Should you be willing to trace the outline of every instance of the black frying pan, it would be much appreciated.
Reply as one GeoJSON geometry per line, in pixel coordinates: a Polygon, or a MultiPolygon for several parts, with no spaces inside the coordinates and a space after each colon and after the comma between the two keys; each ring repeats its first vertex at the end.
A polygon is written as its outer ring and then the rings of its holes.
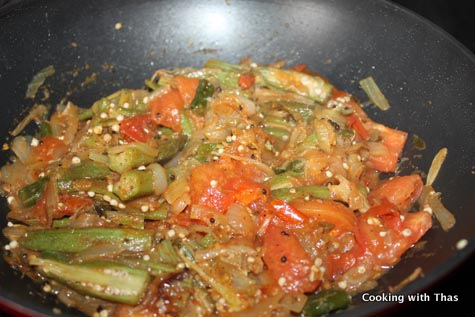
{"type": "MultiPolygon", "coordinates": [[[[52,90],[51,102],[57,102],[70,90],[70,100],[87,108],[96,99],[121,87],[141,87],[145,78],[158,68],[169,67],[200,66],[211,56],[233,62],[248,55],[258,62],[269,63],[283,58],[290,64],[305,63],[339,87],[364,97],[358,86],[358,79],[372,75],[393,106],[388,112],[369,111],[376,120],[421,136],[429,144],[421,159],[413,159],[412,163],[427,172],[433,156],[441,147],[449,147],[448,158],[435,184],[436,188],[444,193],[444,202],[457,216],[457,224],[448,234],[436,227],[423,238],[427,243],[424,249],[404,257],[398,265],[380,280],[380,285],[373,293],[387,291],[388,286],[396,284],[419,266],[423,268],[424,276],[400,290],[404,294],[414,293],[428,288],[466,260],[475,249],[475,219],[473,215],[475,204],[475,119],[474,108],[475,58],[471,53],[442,31],[411,13],[385,2],[372,0],[296,1],[163,1],[140,0],[134,1],[71,1],[53,0],[49,1],[27,1],[22,5],[14,5],[0,16],[0,143],[4,142],[21,111],[31,106],[33,102],[23,99],[27,83],[37,71],[52,63],[58,74],[48,81],[52,90]],[[84,86],[84,79],[93,73],[99,74],[97,81],[84,86]],[[468,246],[460,251],[454,247],[461,238],[468,239],[468,246]],[[76,78],[71,72],[72,68],[82,70],[76,78]],[[119,31],[113,27],[119,21],[124,25],[119,31]]],[[[53,307],[60,307],[65,316],[77,316],[77,312],[69,310],[52,299],[39,296],[39,287],[22,278],[0,259],[0,304],[5,309],[32,316],[51,316],[53,307]]],[[[388,308],[390,303],[364,303],[356,295],[353,307],[338,315],[355,316],[375,314],[388,308]]],[[[1,207],[0,228],[6,225],[5,216],[7,205],[1,207]]],[[[411,148],[410,141],[404,154],[411,157],[419,152],[411,148]]],[[[1,165],[7,160],[6,154],[1,153],[1,165]]]]}

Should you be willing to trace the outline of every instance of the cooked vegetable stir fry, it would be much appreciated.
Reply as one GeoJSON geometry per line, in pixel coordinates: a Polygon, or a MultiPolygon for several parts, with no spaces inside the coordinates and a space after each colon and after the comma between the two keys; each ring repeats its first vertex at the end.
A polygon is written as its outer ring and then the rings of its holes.
{"type": "Polygon", "coordinates": [[[448,229],[455,221],[431,186],[435,174],[425,187],[419,174],[386,178],[383,173],[395,172],[408,133],[387,127],[370,119],[351,95],[338,89],[303,65],[290,69],[258,65],[247,60],[238,65],[210,59],[203,69],[158,70],[146,83],[147,89],[124,89],[98,100],[87,110],[70,103],[57,106],[51,117],[47,117],[47,107],[39,104],[17,130],[11,146],[14,156],[1,170],[2,190],[10,205],[9,222],[3,232],[10,242],[5,248],[6,260],[31,278],[44,284],[43,291],[55,293],[61,301],[91,316],[318,316],[349,306],[353,294],[376,287],[376,280],[397,262],[432,226],[432,209],[437,209],[438,218],[448,219],[443,229],[448,229]],[[34,135],[19,134],[30,121],[38,123],[38,132],[34,135]]]}

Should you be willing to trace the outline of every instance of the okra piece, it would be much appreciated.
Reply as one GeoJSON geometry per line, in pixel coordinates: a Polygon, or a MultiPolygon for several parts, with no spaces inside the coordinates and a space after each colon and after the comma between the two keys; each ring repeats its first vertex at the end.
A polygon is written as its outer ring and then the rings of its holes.
{"type": "Polygon", "coordinates": [[[41,121],[41,122],[39,125],[39,129],[36,135],[37,140],[38,139],[41,139],[47,136],[48,136],[52,135],[52,131],[51,126],[47,121],[41,121]]]}
{"type": "Polygon", "coordinates": [[[69,181],[81,179],[99,179],[106,178],[111,172],[106,165],[91,161],[84,161],[77,165],[73,165],[68,169],[61,174],[61,179],[69,181]]]}
{"type": "Polygon", "coordinates": [[[209,59],[205,64],[204,68],[211,68],[220,69],[227,72],[239,72],[243,70],[242,66],[235,64],[228,63],[220,60],[214,59],[209,59]]]}
{"type": "Polygon", "coordinates": [[[107,211],[105,212],[107,219],[108,219],[114,223],[128,228],[139,229],[144,229],[144,216],[135,214],[131,214],[123,212],[111,211],[107,211]]]}
{"type": "Polygon", "coordinates": [[[121,264],[110,262],[89,262],[78,264],[69,264],[58,261],[36,257],[30,257],[29,264],[35,267],[42,274],[63,284],[67,285],[78,292],[111,301],[125,304],[134,305],[138,303],[146,289],[150,280],[150,277],[146,270],[132,268],[121,264]]]}
{"type": "Polygon", "coordinates": [[[287,189],[293,187],[297,184],[297,178],[293,177],[287,173],[285,173],[274,176],[265,182],[265,185],[269,186],[271,190],[271,191],[281,189],[287,189]]]}
{"type": "Polygon", "coordinates": [[[155,247],[155,251],[154,252],[158,259],[160,263],[164,263],[172,265],[176,265],[180,262],[180,258],[172,244],[171,240],[169,239],[165,239],[155,247]]]}
{"type": "Polygon", "coordinates": [[[193,126],[190,119],[189,118],[185,113],[181,112],[180,117],[183,133],[187,138],[191,138],[193,134],[193,126]]]}
{"type": "Polygon", "coordinates": [[[117,260],[122,264],[139,269],[145,270],[153,276],[159,276],[164,277],[172,273],[180,271],[180,269],[177,269],[177,266],[163,263],[154,262],[150,260],[146,261],[141,259],[133,258],[121,258],[117,260]]]}
{"type": "Polygon", "coordinates": [[[203,143],[198,146],[195,156],[195,157],[199,162],[204,163],[208,161],[209,161],[212,152],[216,150],[218,144],[214,143],[203,143]]]}
{"type": "Polygon", "coordinates": [[[138,149],[133,147],[131,147],[120,153],[114,154],[108,154],[109,160],[109,168],[113,171],[117,172],[121,174],[128,170],[138,167],[142,165],[146,165],[155,162],[156,157],[149,156],[145,154],[138,149]]]}
{"type": "Polygon", "coordinates": [[[275,137],[282,141],[287,141],[289,138],[290,134],[288,130],[280,128],[266,127],[262,129],[265,130],[263,131],[270,135],[275,137]]]}
{"type": "Polygon", "coordinates": [[[147,195],[152,194],[154,190],[153,185],[153,176],[152,172],[148,171],[131,170],[122,174],[119,181],[114,184],[113,191],[122,201],[124,201],[143,196],[147,195]]]}
{"type": "Polygon", "coordinates": [[[158,152],[159,150],[158,156],[156,160],[161,164],[165,163],[175,156],[177,153],[183,149],[185,145],[188,138],[184,135],[179,135],[177,136],[173,136],[169,138],[159,141],[158,146],[158,152]]]}
{"type": "Polygon", "coordinates": [[[66,227],[70,225],[70,221],[69,217],[64,217],[66,218],[58,219],[54,219],[52,223],[52,227],[55,228],[62,228],[66,227]]]}
{"type": "Polygon", "coordinates": [[[281,174],[285,172],[286,172],[291,176],[297,177],[302,175],[305,169],[305,161],[301,159],[295,159],[281,166],[274,169],[275,174],[281,174]]]}
{"type": "Polygon", "coordinates": [[[146,87],[150,88],[153,91],[159,88],[159,85],[151,80],[147,79],[146,78],[145,83],[146,87]]]}
{"type": "Polygon", "coordinates": [[[209,247],[215,243],[216,243],[216,240],[212,234],[208,233],[199,241],[199,245],[204,249],[209,247]]]}
{"type": "Polygon", "coordinates": [[[311,122],[309,121],[315,118],[313,111],[315,107],[313,106],[301,103],[281,101],[279,104],[281,105],[297,119],[300,119],[306,122],[311,122]]]}
{"type": "Polygon", "coordinates": [[[146,220],[163,220],[167,219],[170,206],[167,204],[169,203],[163,202],[158,209],[149,211],[143,215],[146,220]]]}
{"type": "Polygon", "coordinates": [[[287,202],[300,198],[311,197],[321,199],[330,199],[330,193],[329,189],[325,186],[302,186],[295,188],[282,188],[271,191],[271,195],[274,197],[287,202]]]}
{"type": "Polygon", "coordinates": [[[258,81],[259,83],[286,91],[293,92],[321,103],[325,102],[330,96],[332,88],[332,85],[328,83],[322,78],[317,76],[313,76],[300,72],[270,67],[257,67],[258,81]]]}
{"type": "Polygon", "coordinates": [[[93,117],[94,116],[94,112],[91,108],[89,109],[85,109],[80,112],[78,116],[78,117],[80,121],[87,120],[93,117]]]}
{"type": "Polygon", "coordinates": [[[18,196],[24,207],[30,207],[36,204],[36,203],[43,193],[49,180],[48,176],[39,179],[35,182],[26,186],[19,190],[18,196]]]}
{"type": "Polygon", "coordinates": [[[191,111],[201,116],[205,114],[208,102],[207,99],[213,95],[215,90],[214,86],[206,79],[200,79],[199,82],[195,97],[191,103],[190,106],[191,111]]]}
{"type": "Polygon", "coordinates": [[[342,290],[328,289],[309,296],[301,314],[301,317],[318,317],[329,313],[338,309],[346,308],[351,302],[351,296],[346,292],[342,290]]]}
{"type": "Polygon", "coordinates": [[[20,245],[24,248],[39,251],[63,252],[74,253],[83,251],[96,244],[101,243],[110,243],[121,244],[126,250],[138,252],[151,249],[154,235],[153,231],[129,229],[117,228],[82,228],[78,229],[63,228],[59,229],[50,229],[31,231],[19,240],[20,245]]]}

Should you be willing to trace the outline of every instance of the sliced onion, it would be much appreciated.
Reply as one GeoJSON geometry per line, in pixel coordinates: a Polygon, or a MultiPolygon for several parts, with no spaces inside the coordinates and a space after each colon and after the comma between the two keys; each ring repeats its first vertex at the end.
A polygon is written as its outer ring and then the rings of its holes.
{"type": "Polygon", "coordinates": [[[233,159],[244,162],[250,164],[254,165],[263,171],[268,175],[266,176],[271,176],[275,175],[274,171],[267,165],[256,160],[250,158],[238,156],[227,153],[223,153],[222,156],[227,156],[233,159]]]}
{"type": "Polygon", "coordinates": [[[30,152],[31,148],[27,141],[25,137],[21,136],[20,137],[16,137],[13,141],[11,145],[12,150],[18,158],[24,164],[28,162],[30,156],[30,152]]]}
{"type": "Polygon", "coordinates": [[[247,115],[250,116],[254,115],[256,112],[256,107],[254,103],[250,100],[249,99],[242,96],[238,96],[237,98],[238,98],[242,107],[242,112],[247,115]]]}
{"type": "Polygon", "coordinates": [[[166,170],[159,164],[157,163],[153,163],[148,166],[148,169],[152,171],[153,179],[153,186],[155,195],[159,195],[163,193],[167,189],[168,185],[167,176],[166,170]]]}
{"type": "Polygon", "coordinates": [[[441,167],[444,162],[448,152],[447,148],[442,148],[435,156],[431,164],[429,171],[427,175],[426,184],[428,185],[432,185],[436,178],[439,172],[441,167]]]}
{"type": "Polygon", "coordinates": [[[171,204],[176,201],[179,197],[181,197],[190,190],[187,182],[185,178],[181,178],[171,183],[163,194],[163,196],[169,204],[171,204]]]}
{"type": "Polygon", "coordinates": [[[188,192],[185,192],[182,196],[175,200],[170,206],[170,212],[175,215],[179,214],[181,212],[191,203],[191,199],[190,196],[188,192]]]}
{"type": "Polygon", "coordinates": [[[235,232],[242,236],[246,236],[251,235],[255,232],[254,223],[251,217],[245,207],[238,204],[232,204],[228,209],[226,216],[228,220],[229,225],[233,230],[235,232]]]}
{"type": "Polygon", "coordinates": [[[35,104],[31,110],[26,117],[22,120],[20,122],[11,133],[13,136],[17,136],[32,120],[39,120],[39,118],[43,116],[47,111],[47,107],[43,105],[35,104]]]}
{"type": "Polygon", "coordinates": [[[361,87],[365,92],[371,101],[378,107],[383,111],[387,110],[391,107],[390,106],[386,98],[381,91],[372,77],[371,76],[359,81],[361,87]]]}
{"type": "Polygon", "coordinates": [[[64,111],[60,115],[60,120],[62,120],[64,128],[63,142],[66,144],[70,144],[73,140],[76,133],[78,129],[79,121],[79,111],[77,106],[70,102],[69,101],[64,111]]]}

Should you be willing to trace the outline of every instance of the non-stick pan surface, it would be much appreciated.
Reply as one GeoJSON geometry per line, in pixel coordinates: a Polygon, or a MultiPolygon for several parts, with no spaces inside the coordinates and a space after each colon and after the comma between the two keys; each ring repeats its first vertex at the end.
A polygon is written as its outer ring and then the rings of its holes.
{"type": "MultiPolygon", "coordinates": [[[[374,0],[292,1],[173,1],[127,0],[105,1],[90,0],[76,1],[51,0],[47,1],[27,1],[0,15],[0,143],[4,142],[20,113],[33,104],[24,98],[27,84],[36,72],[48,65],[54,65],[58,73],[47,82],[51,88],[51,103],[57,102],[70,91],[69,100],[88,108],[94,100],[121,87],[141,87],[145,78],[158,68],[167,67],[200,66],[210,57],[236,62],[246,55],[260,63],[270,63],[282,58],[290,64],[305,63],[339,87],[364,97],[358,86],[358,79],[372,75],[393,106],[388,112],[368,111],[376,120],[418,135],[427,141],[427,149],[421,152],[411,148],[410,136],[405,154],[417,168],[427,172],[434,154],[442,147],[449,147],[449,156],[434,186],[443,193],[444,202],[456,215],[458,224],[447,234],[436,226],[422,239],[427,242],[423,251],[409,252],[398,265],[380,280],[380,285],[374,292],[387,291],[388,286],[397,284],[419,266],[424,270],[424,276],[404,288],[402,294],[418,292],[432,285],[465,260],[475,250],[475,194],[475,115],[473,103],[475,99],[475,57],[444,32],[416,16],[387,2],[374,0]],[[459,252],[454,245],[461,239],[468,239],[468,246],[459,252]],[[88,85],[85,79],[94,73],[97,79],[88,85]],[[422,158],[414,158],[414,154],[422,154],[422,158]],[[123,28],[114,28],[119,21],[123,28]]],[[[53,306],[61,308],[65,316],[77,316],[77,312],[65,308],[52,299],[39,296],[39,287],[15,273],[4,261],[0,259],[0,305],[27,315],[38,316],[52,315],[53,306]]],[[[391,303],[364,303],[356,295],[353,307],[338,315],[357,316],[373,314],[388,308],[391,303]]],[[[0,227],[6,226],[7,205],[1,205],[0,227]]],[[[1,164],[7,160],[7,153],[1,153],[1,164]]]]}

